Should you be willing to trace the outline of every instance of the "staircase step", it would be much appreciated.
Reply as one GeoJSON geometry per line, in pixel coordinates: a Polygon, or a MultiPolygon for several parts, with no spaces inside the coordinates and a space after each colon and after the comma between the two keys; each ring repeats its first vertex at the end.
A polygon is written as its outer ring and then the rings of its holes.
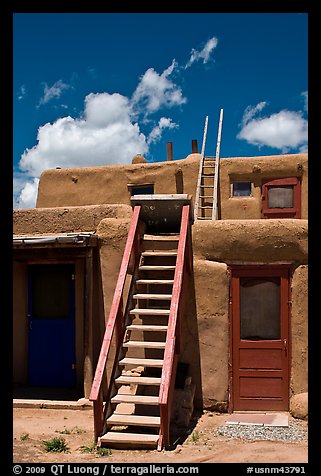
{"type": "Polygon", "coordinates": [[[165,348],[165,342],[149,341],[130,341],[123,343],[123,347],[129,348],[130,347],[152,348],[163,349],[165,348]]]}
{"type": "Polygon", "coordinates": [[[105,420],[107,424],[118,425],[125,425],[123,426],[134,425],[152,427],[160,427],[160,416],[149,416],[137,415],[117,414],[115,413],[105,420]]]}
{"type": "Polygon", "coordinates": [[[141,299],[158,300],[171,300],[172,296],[172,294],[135,294],[134,293],[133,298],[137,299],[141,299]]]}
{"type": "Polygon", "coordinates": [[[144,238],[143,236],[144,241],[179,241],[179,235],[154,235],[144,234],[144,238]]]}
{"type": "Polygon", "coordinates": [[[129,314],[134,315],[168,315],[170,314],[170,310],[168,309],[145,309],[135,308],[130,311],[129,310],[129,314]]]}
{"type": "Polygon", "coordinates": [[[142,256],[147,257],[155,256],[166,257],[173,256],[177,256],[177,251],[165,251],[167,250],[162,251],[158,250],[160,251],[146,251],[142,252],[142,256]]]}
{"type": "Polygon", "coordinates": [[[126,327],[127,330],[132,330],[151,331],[167,331],[168,327],[169,326],[163,325],[150,325],[134,324],[126,327]]]}
{"type": "Polygon", "coordinates": [[[121,365],[131,365],[147,367],[162,367],[163,365],[163,360],[161,359],[154,359],[134,358],[130,358],[126,357],[119,361],[120,366],[121,365]]]}
{"type": "Polygon", "coordinates": [[[136,284],[173,284],[174,282],[174,280],[160,279],[138,279],[137,281],[136,279],[136,284]]]}
{"type": "Polygon", "coordinates": [[[131,446],[139,445],[152,447],[156,446],[159,438],[158,434],[153,435],[151,434],[136,433],[109,431],[104,435],[99,438],[100,442],[104,444],[125,444],[131,446]]]}
{"type": "Polygon", "coordinates": [[[158,405],[159,396],[139,395],[121,394],[117,394],[111,399],[111,403],[115,404],[124,403],[138,404],[151,405],[158,405]]]}
{"type": "Polygon", "coordinates": [[[159,271],[161,270],[166,271],[170,271],[175,270],[175,265],[170,265],[172,266],[166,265],[142,265],[144,266],[139,266],[139,270],[144,271],[159,271]]]}
{"type": "Polygon", "coordinates": [[[122,375],[115,379],[115,383],[117,384],[124,385],[132,384],[145,385],[160,385],[161,379],[162,378],[150,377],[130,376],[122,376],[122,375]]]}

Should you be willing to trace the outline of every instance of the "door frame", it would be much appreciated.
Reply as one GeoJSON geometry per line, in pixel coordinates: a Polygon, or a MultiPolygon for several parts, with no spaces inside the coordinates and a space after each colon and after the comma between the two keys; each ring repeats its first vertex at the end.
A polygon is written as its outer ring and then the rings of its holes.
{"type": "MultiPolygon", "coordinates": [[[[228,391],[229,395],[228,408],[229,413],[233,412],[235,404],[234,397],[235,384],[234,377],[235,370],[233,365],[234,353],[233,339],[235,339],[234,313],[235,297],[233,294],[233,285],[236,279],[242,277],[259,276],[263,277],[274,276],[280,276],[281,280],[280,285],[280,292],[285,293],[286,299],[280,300],[280,313],[286,313],[286,319],[281,320],[281,324],[286,328],[287,340],[287,364],[284,370],[287,383],[287,408],[289,407],[290,391],[291,365],[291,277],[291,267],[292,263],[286,262],[280,262],[272,264],[256,264],[252,263],[248,264],[229,264],[230,272],[229,305],[229,374],[228,391]]],[[[239,284],[236,298],[239,299],[239,284]]]]}

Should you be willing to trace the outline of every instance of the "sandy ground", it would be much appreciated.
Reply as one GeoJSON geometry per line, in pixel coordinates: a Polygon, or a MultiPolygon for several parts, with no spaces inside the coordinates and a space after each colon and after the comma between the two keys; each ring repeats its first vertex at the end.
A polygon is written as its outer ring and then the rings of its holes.
{"type": "MultiPolygon", "coordinates": [[[[202,416],[196,420],[195,424],[187,438],[170,451],[144,450],[129,450],[111,449],[109,455],[100,456],[95,451],[83,453],[81,447],[91,448],[93,441],[93,415],[91,409],[74,410],[60,409],[13,408],[13,462],[18,463],[122,463],[252,463],[308,463],[308,441],[293,442],[269,441],[252,441],[237,439],[230,439],[217,435],[216,431],[219,426],[223,425],[228,415],[211,412],[204,412],[202,416]],[[49,453],[45,451],[42,441],[57,437],[64,437],[70,452],[62,453],[49,453]]],[[[307,428],[307,422],[299,420],[303,428],[307,428]]]]}

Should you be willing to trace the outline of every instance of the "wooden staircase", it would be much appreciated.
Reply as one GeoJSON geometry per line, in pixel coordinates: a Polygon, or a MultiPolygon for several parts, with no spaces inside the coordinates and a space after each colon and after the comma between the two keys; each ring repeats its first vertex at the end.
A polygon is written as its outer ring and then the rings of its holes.
{"type": "Polygon", "coordinates": [[[189,239],[189,205],[184,205],[180,233],[161,235],[143,233],[140,237],[138,230],[139,207],[135,207],[134,214],[111,310],[90,397],[94,404],[95,435],[99,446],[130,448],[155,448],[170,447],[170,432],[171,402],[173,395],[180,341],[179,334],[179,322],[182,313],[183,279],[188,269],[187,252],[187,239],[189,239]],[[116,351],[105,398],[103,398],[103,378],[112,337],[115,331],[116,351]],[[125,278],[130,270],[131,282],[126,305],[123,312],[119,297],[123,293],[125,278]],[[135,264],[130,266],[131,257],[135,264]]]}

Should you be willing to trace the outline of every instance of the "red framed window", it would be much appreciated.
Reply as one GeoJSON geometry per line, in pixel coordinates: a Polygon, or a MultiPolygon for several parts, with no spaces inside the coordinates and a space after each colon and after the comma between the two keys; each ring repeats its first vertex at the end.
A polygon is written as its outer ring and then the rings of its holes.
{"type": "Polygon", "coordinates": [[[300,179],[296,177],[279,179],[262,182],[262,212],[263,218],[301,218],[301,184],[300,179]]]}

